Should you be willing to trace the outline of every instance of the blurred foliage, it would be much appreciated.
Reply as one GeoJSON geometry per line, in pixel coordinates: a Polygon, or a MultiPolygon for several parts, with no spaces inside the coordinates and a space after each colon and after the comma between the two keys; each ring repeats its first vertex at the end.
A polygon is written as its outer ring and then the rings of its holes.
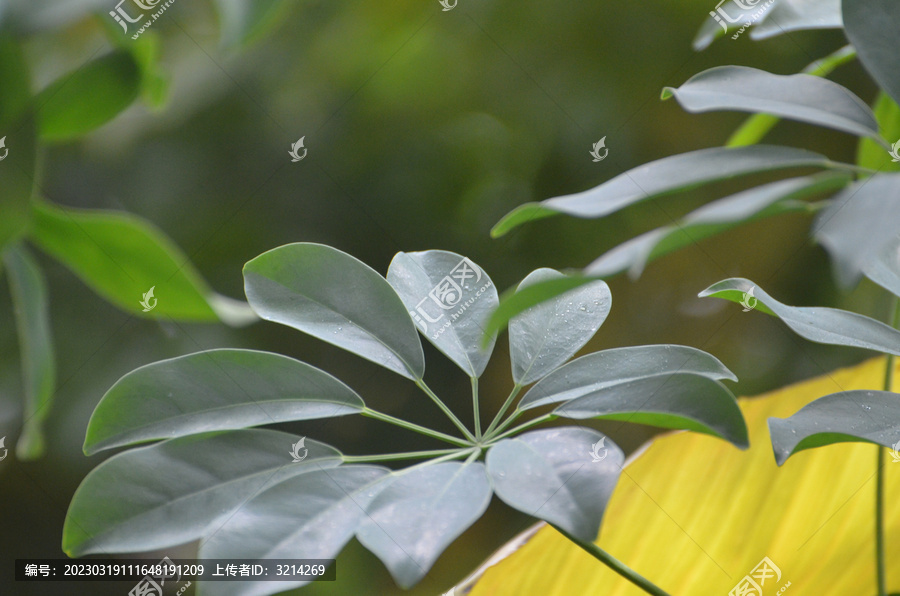
{"type": "MultiPolygon", "coordinates": [[[[735,189],[729,181],[594,222],[556,218],[491,241],[488,230],[505,213],[521,203],[588,189],[636,165],[667,155],[723,143],[742,118],[739,114],[689,115],[672,102],[658,102],[661,87],[679,85],[696,72],[721,63],[742,64],[782,73],[795,72],[844,42],[840,32],[800,32],[762,42],[724,40],[701,54],[690,49],[693,35],[715,3],[696,0],[644,3],[460,2],[455,10],[443,13],[439,4],[406,1],[393,3],[260,2],[261,12],[238,0],[209,3],[176,1],[137,42],[112,36],[112,0],[0,1],[0,26],[20,40],[37,91],[116,48],[132,53],[141,74],[140,101],[85,138],[44,148],[40,155],[43,197],[62,207],[125,210],[164,229],[212,286],[233,297],[242,295],[241,267],[249,259],[277,245],[300,241],[326,243],[358,256],[383,274],[395,252],[441,248],[465,254],[492,272],[499,290],[507,288],[537,266],[581,267],[603,251],[735,189]],[[588,150],[603,135],[611,152],[602,163],[592,163],[588,150]],[[309,155],[293,165],[286,153],[305,134],[309,155]],[[228,26],[221,17],[255,14],[264,25],[228,26]]],[[[4,565],[0,566],[0,586],[24,595],[45,593],[46,586],[12,583],[10,560],[17,557],[59,557],[65,509],[79,480],[100,461],[80,453],[88,416],[105,390],[127,371],[152,361],[213,347],[236,346],[285,353],[336,374],[380,410],[451,430],[414,389],[375,366],[271,324],[239,330],[133,317],[100,300],[70,272],[39,255],[47,280],[59,379],[55,409],[48,419],[46,457],[39,462],[0,462],[4,565]]],[[[809,215],[796,214],[713,238],[650,265],[635,284],[621,276],[612,281],[613,309],[603,331],[584,350],[670,341],[713,352],[742,379],[737,390],[746,395],[812,376],[862,356],[837,348],[800,344],[776,320],[725,316],[725,302],[700,302],[696,292],[723,277],[748,276],[790,304],[827,303],[877,315],[888,307],[872,283],[842,295],[833,286],[824,252],[806,241],[809,215]]],[[[448,588],[531,521],[495,501],[490,512],[449,549],[413,594],[435,594],[448,588]]],[[[0,292],[0,435],[17,436],[22,415],[19,355],[9,295],[0,292]]],[[[354,454],[388,452],[401,442],[405,448],[423,448],[374,423],[348,419],[339,424],[308,422],[284,425],[285,431],[315,435],[354,454]]],[[[314,585],[303,594],[389,594],[399,592],[380,563],[354,542],[338,560],[339,583],[314,585]]],[[[767,142],[806,145],[845,162],[855,158],[841,133],[785,122],[770,134],[767,142]]],[[[459,389],[452,405],[467,412],[468,379],[426,345],[429,384],[459,389]]],[[[482,395],[497,399],[484,415],[491,416],[509,390],[506,364],[501,356],[483,377],[482,395]]],[[[877,91],[857,64],[849,64],[831,76],[871,101],[877,91]]],[[[617,444],[633,450],[650,432],[622,431],[616,423],[597,423],[617,444]]],[[[121,594],[123,584],[66,584],[69,594],[121,594]]],[[[8,104],[4,73],[0,83],[0,124],[8,104]]],[[[102,102],[135,91],[119,85],[102,102]]],[[[193,557],[191,544],[169,556],[193,557]]],[[[0,204],[9,185],[4,167],[0,204]]]]}

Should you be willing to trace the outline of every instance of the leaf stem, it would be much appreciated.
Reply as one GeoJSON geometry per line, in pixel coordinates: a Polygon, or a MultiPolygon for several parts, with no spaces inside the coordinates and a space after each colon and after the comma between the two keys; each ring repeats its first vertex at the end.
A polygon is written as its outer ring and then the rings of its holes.
{"type": "Polygon", "coordinates": [[[399,418],[364,407],[360,414],[366,417],[376,419],[440,440],[456,445],[465,447],[470,445],[470,442],[420,425],[415,424],[399,418]]]}
{"type": "Polygon", "coordinates": [[[569,533],[565,530],[553,524],[549,524],[555,529],[571,541],[577,545],[610,568],[610,569],[647,593],[656,596],[669,596],[669,594],[639,574],[592,542],[585,541],[569,533]]]}
{"type": "Polygon", "coordinates": [[[345,455],[342,456],[344,463],[354,463],[373,462],[410,459],[430,458],[435,456],[456,454],[468,450],[454,449],[446,449],[442,450],[432,450],[373,455],[363,455],[359,456],[345,455]]]}
{"type": "Polygon", "coordinates": [[[500,422],[503,416],[512,404],[516,397],[522,389],[522,385],[516,384],[500,409],[495,416],[485,432],[485,436],[488,438],[500,422]]]}
{"type": "Polygon", "coordinates": [[[556,418],[558,417],[552,413],[548,413],[533,419],[500,434],[496,434],[500,429],[494,433],[497,435],[490,438],[492,443],[531,427],[556,418]]]}
{"type": "Polygon", "coordinates": [[[475,438],[467,428],[450,409],[426,384],[423,379],[419,379],[415,383],[423,390],[448,417],[471,443],[477,442],[475,438]]]}
{"type": "Polygon", "coordinates": [[[475,435],[476,441],[480,441],[482,437],[480,415],[478,384],[478,377],[471,377],[474,423],[475,435]]]}
{"type": "MultiPolygon", "coordinates": [[[[885,464],[884,447],[878,446],[876,474],[876,499],[875,510],[876,526],[875,531],[876,553],[876,576],[878,596],[887,596],[885,549],[884,522],[884,468],[885,464]]],[[[895,358],[894,354],[888,354],[883,389],[890,392],[893,388],[895,365],[895,358]]],[[[890,321],[892,327],[897,328],[900,323],[900,298],[895,296],[892,302],[892,311],[890,321]]]]}

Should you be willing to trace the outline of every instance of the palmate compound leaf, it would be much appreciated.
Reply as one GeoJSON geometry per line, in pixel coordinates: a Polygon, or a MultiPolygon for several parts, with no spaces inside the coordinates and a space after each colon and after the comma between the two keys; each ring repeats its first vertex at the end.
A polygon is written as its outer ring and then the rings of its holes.
{"type": "Polygon", "coordinates": [[[245,292],[252,308],[262,318],[292,327],[365,358],[413,380],[421,380],[425,367],[423,351],[416,329],[405,306],[395,291],[381,275],[354,257],[331,247],[310,243],[295,243],[273,249],[248,262],[244,268],[245,292]]]}
{"type": "Polygon", "coordinates": [[[835,274],[840,285],[850,288],[858,282],[865,268],[895,242],[900,232],[900,173],[874,175],[851,185],[834,197],[831,205],[820,213],[814,225],[814,237],[826,248],[833,259],[835,274]]]}
{"type": "Polygon", "coordinates": [[[400,252],[394,258],[388,270],[387,280],[400,297],[421,332],[427,339],[471,377],[480,377],[490,358],[497,334],[491,336],[487,345],[483,346],[482,341],[490,314],[498,306],[498,296],[495,286],[486,272],[467,258],[452,252],[436,250],[408,253],[400,252]]]}
{"type": "Polygon", "coordinates": [[[677,223],[650,231],[632,239],[612,249],[597,259],[583,271],[591,276],[608,277],[626,270],[632,278],[639,277],[648,262],[684,247],[751,221],[792,212],[808,212],[813,208],[800,199],[839,189],[849,183],[850,175],[845,173],[824,173],[819,175],[788,179],[762,185],[710,203],[690,213],[677,223]]]}
{"type": "Polygon", "coordinates": [[[541,202],[522,205],[505,216],[492,230],[492,236],[497,237],[524,223],[562,213],[581,218],[600,218],[636,203],[708,183],[754,173],[800,167],[841,168],[847,167],[832,162],[822,155],[800,149],[766,145],[752,145],[738,148],[710,148],[662,158],[627,171],[592,189],[576,194],[553,198],[541,202]]]}
{"type": "Polygon", "coordinates": [[[896,449],[900,446],[900,397],[895,392],[856,390],[841,392],[825,396],[805,406],[789,418],[770,418],[768,422],[777,465],[782,465],[789,457],[801,451],[838,443],[853,442],[869,442],[896,449]]]}
{"type": "Polygon", "coordinates": [[[896,33],[900,27],[900,4],[894,0],[843,0],[842,5],[843,21],[846,34],[857,51],[860,61],[880,86],[896,101],[900,104],[900,73],[897,68],[897,54],[896,33]]]}
{"type": "Polygon", "coordinates": [[[559,427],[550,429],[528,432],[513,438],[501,440],[489,450],[486,460],[487,471],[496,495],[510,506],[527,514],[552,523],[589,543],[596,538],[606,505],[615,487],[624,464],[624,453],[602,434],[589,428],[579,427],[559,427]]]}
{"type": "Polygon", "coordinates": [[[444,549],[482,515],[490,502],[492,491],[484,466],[481,462],[445,462],[432,464],[428,463],[393,473],[372,487],[379,492],[368,505],[357,533],[359,541],[382,560],[399,586],[409,588],[418,582],[428,571],[444,549]]]}
{"type": "Polygon", "coordinates": [[[685,429],[719,436],[742,448],[747,446],[746,428],[733,396],[718,380],[725,379],[736,380],[733,374],[714,357],[700,350],[683,346],[660,345],[612,349],[583,356],[559,368],[540,381],[524,395],[518,407],[520,411],[553,404],[561,404],[552,412],[559,416],[576,419],[601,418],[641,423],[666,428],[685,429]]]}
{"type": "Polygon", "coordinates": [[[119,446],[216,430],[236,429],[285,421],[323,418],[358,413],[364,408],[363,400],[351,389],[327,373],[305,363],[274,353],[234,349],[215,349],[145,365],[127,374],[108,390],[95,409],[88,426],[84,448],[86,454],[119,446]]]}
{"type": "Polygon", "coordinates": [[[751,281],[740,278],[732,278],[716,283],[700,293],[700,297],[717,297],[741,304],[748,310],[755,309],[778,317],[796,333],[802,337],[818,343],[847,346],[868,349],[891,354],[900,355],[900,332],[883,323],[862,315],[847,311],[823,307],[794,307],[786,305],[774,299],[751,281]]]}
{"type": "MultiPolygon", "coordinates": [[[[280,481],[242,505],[211,537],[201,543],[199,558],[270,559],[334,559],[347,542],[353,537],[368,504],[377,493],[377,481],[391,472],[387,468],[365,465],[346,465],[338,467],[323,467],[280,481]]],[[[309,582],[260,581],[256,582],[200,582],[197,593],[218,596],[264,596],[304,585],[309,582]]]]}
{"type": "Polygon", "coordinates": [[[63,550],[72,557],[101,552],[140,552],[168,547],[198,539],[215,530],[249,499],[269,487],[294,476],[337,466],[341,463],[341,454],[336,449],[308,438],[305,442],[306,456],[297,463],[291,455],[292,446],[301,438],[291,434],[267,429],[247,429],[192,435],[126,451],[109,458],[88,474],[74,494],[67,516],[63,533],[63,550]]]}
{"type": "MultiPolygon", "coordinates": [[[[597,280],[534,306],[512,318],[509,323],[510,356],[513,380],[519,385],[527,385],[539,380],[566,362],[593,337],[610,312],[612,298],[609,288],[605,282],[597,280]]],[[[552,269],[543,268],[532,272],[518,285],[517,292],[539,282],[566,278],[563,274],[552,269]]]]}
{"type": "Polygon", "coordinates": [[[779,75],[744,66],[718,66],[699,73],[677,88],[666,87],[663,92],[663,100],[673,96],[684,109],[693,113],[721,110],[731,110],[755,113],[763,113],[835,129],[859,136],[880,139],[878,124],[869,106],[847,88],[823,78],[807,74],[779,75]]]}

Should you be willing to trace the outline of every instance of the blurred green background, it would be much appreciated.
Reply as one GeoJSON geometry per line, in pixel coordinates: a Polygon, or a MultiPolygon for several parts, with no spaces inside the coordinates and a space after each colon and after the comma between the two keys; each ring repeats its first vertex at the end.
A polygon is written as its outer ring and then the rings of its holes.
{"type": "MultiPolygon", "coordinates": [[[[176,241],[218,292],[242,297],[241,267],[247,260],[275,246],[296,241],[323,242],[355,255],[383,274],[395,252],[439,248],[462,253],[483,267],[502,291],[538,267],[582,267],[607,250],[700,204],[739,188],[735,183],[719,184],[627,210],[601,221],[549,218],[492,241],[488,230],[504,213],[524,202],[585,190],[648,160],[723,143],[742,114],[690,115],[658,96],[663,86],[680,84],[699,71],[720,64],[745,64],[789,74],[846,43],[840,31],[792,33],[764,42],[721,40],[701,54],[690,49],[694,34],[715,3],[711,0],[561,3],[502,0],[462,0],[449,12],[436,2],[289,2],[268,33],[241,50],[221,46],[216,13],[208,2],[179,0],[152,27],[161,38],[162,62],[171,77],[170,99],[161,111],[138,104],[80,142],[51,147],[44,153],[44,195],[60,205],[125,210],[151,220],[176,241]],[[593,164],[588,150],[605,135],[609,158],[593,164]],[[288,149],[304,135],[307,159],[291,164],[288,149]]],[[[0,594],[125,594],[128,583],[16,584],[12,578],[14,558],[64,557],[59,544],[67,505],[80,480],[106,456],[85,457],[81,450],[87,420],[100,397],[119,377],[142,364],[204,349],[231,346],[276,351],[308,362],[342,378],[376,409],[450,432],[449,422],[411,383],[375,365],[276,324],[261,323],[242,329],[137,320],[102,301],[60,265],[42,256],[49,282],[59,385],[48,428],[48,453],[38,462],[0,462],[0,594]]],[[[823,250],[809,244],[806,217],[794,216],[750,225],[653,263],[637,282],[620,276],[611,281],[613,308],[608,321],[584,351],[651,343],[679,343],[709,350],[740,376],[736,394],[751,395],[864,358],[859,353],[804,343],[773,319],[718,301],[700,301],[695,294],[715,281],[732,276],[750,277],[787,304],[833,304],[883,318],[888,304],[870,284],[847,296],[836,291],[823,250]]],[[[17,22],[38,89],[108,46],[98,19],[80,11],[89,7],[104,14],[115,2],[35,2],[33,21],[17,22]]],[[[488,513],[447,550],[413,594],[443,593],[532,521],[494,499],[488,513]]],[[[429,440],[359,416],[281,426],[336,446],[349,455],[431,448],[429,440]]],[[[0,291],[0,435],[13,445],[21,419],[19,353],[8,293],[0,291]]],[[[400,594],[380,562],[354,541],[338,559],[338,581],[301,589],[304,594],[400,594]]],[[[783,122],[766,141],[808,148],[852,162],[856,143],[849,135],[783,122]]],[[[468,378],[426,343],[427,381],[468,422],[471,418],[468,378]]],[[[482,383],[483,418],[493,415],[512,385],[504,335],[482,383]]],[[[629,451],[651,435],[645,428],[608,423],[596,425],[629,451]]],[[[870,102],[876,89],[855,62],[833,76],[870,102]]],[[[165,552],[172,557],[193,557],[193,545],[165,552]]]]}

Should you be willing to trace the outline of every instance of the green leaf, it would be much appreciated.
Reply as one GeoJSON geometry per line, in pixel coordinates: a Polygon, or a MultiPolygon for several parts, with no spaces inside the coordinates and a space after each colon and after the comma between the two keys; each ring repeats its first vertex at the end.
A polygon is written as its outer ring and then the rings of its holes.
{"type": "Polygon", "coordinates": [[[246,44],[259,38],[284,19],[291,4],[286,0],[216,0],[221,24],[221,36],[223,45],[230,47],[246,44]]]}
{"type": "Polygon", "coordinates": [[[701,51],[707,48],[718,38],[726,34],[725,27],[729,30],[737,29],[747,22],[758,9],[755,5],[750,7],[748,2],[743,2],[743,6],[727,0],[723,0],[719,5],[712,7],[692,42],[692,46],[695,51],[701,51]]]}
{"type": "Polygon", "coordinates": [[[28,68],[20,47],[16,41],[5,35],[0,35],[0,111],[0,158],[0,175],[2,179],[0,186],[0,252],[8,244],[23,236],[28,230],[30,215],[30,201],[35,183],[36,135],[34,120],[30,108],[31,97],[28,68]]]}
{"type": "Polygon", "coordinates": [[[679,88],[666,87],[663,92],[663,99],[673,96],[685,110],[694,113],[721,110],[732,110],[756,113],[763,113],[831,128],[859,136],[880,139],[878,125],[870,108],[847,88],[826,79],[806,74],[778,75],[754,68],[739,66],[720,66],[702,72],[692,77],[679,88]]]}
{"type": "Polygon", "coordinates": [[[488,319],[498,304],[497,291],[490,278],[478,265],[456,253],[436,250],[414,253],[397,253],[388,269],[387,280],[400,297],[421,332],[427,339],[471,377],[480,377],[490,359],[496,336],[490,337],[487,346],[480,345],[488,319]]]}
{"type": "Polygon", "coordinates": [[[811,341],[826,344],[863,348],[892,354],[900,355],[900,332],[876,320],[851,312],[837,309],[821,307],[792,307],[777,301],[752,282],[741,278],[732,278],[716,283],[700,293],[700,297],[716,297],[743,304],[747,310],[755,309],[778,317],[797,334],[811,341]]]}
{"type": "Polygon", "coordinates": [[[507,325],[511,319],[531,308],[588,284],[593,283],[597,279],[575,275],[566,275],[558,278],[538,281],[524,288],[506,290],[501,297],[499,306],[490,317],[485,332],[485,337],[490,337],[507,325]]]}
{"type": "Polygon", "coordinates": [[[407,589],[421,580],[445,548],[483,514],[491,500],[491,488],[483,463],[444,462],[419,466],[395,473],[375,485],[375,489],[380,491],[366,508],[366,514],[356,534],[359,541],[382,560],[399,586],[407,589]]]}
{"type": "Polygon", "coordinates": [[[141,85],[141,75],[139,66],[129,52],[118,50],[90,62],[73,72],[68,73],[50,85],[35,97],[39,112],[39,125],[41,139],[46,142],[64,142],[80,137],[106,124],[134,102],[138,95],[141,85]]]}
{"type": "Polygon", "coordinates": [[[735,148],[712,148],[666,157],[632,169],[592,189],[581,193],[548,199],[538,204],[528,204],[507,215],[495,228],[505,231],[526,221],[521,214],[530,209],[546,218],[548,210],[583,218],[598,218],[643,201],[708,183],[748,174],[789,168],[806,167],[832,168],[843,167],[818,154],[804,150],[777,146],[755,145],[735,148]]]}
{"type": "Polygon", "coordinates": [[[286,421],[324,418],[357,413],[364,407],[362,399],[351,389],[327,373],[305,363],[273,353],[233,349],[217,349],[183,356],[146,365],[127,374],[108,390],[95,409],[88,426],[84,448],[86,454],[118,446],[215,430],[234,429],[286,421]]]}
{"type": "Polygon", "coordinates": [[[181,438],[123,452],[106,460],[87,475],[73,496],[63,530],[63,550],[72,557],[99,552],[139,552],[169,547],[198,539],[215,530],[247,501],[267,488],[294,476],[337,466],[341,463],[341,454],[333,447],[305,438],[306,459],[293,463],[291,448],[301,437],[268,429],[208,433],[181,438]]]}
{"type": "Polygon", "coordinates": [[[843,442],[869,442],[898,450],[900,446],[900,429],[897,422],[900,418],[900,401],[897,394],[885,391],[853,390],[827,395],[807,405],[788,418],[769,418],[768,422],[776,460],[780,467],[791,455],[801,451],[843,442]]]}
{"type": "MultiPolygon", "coordinates": [[[[612,297],[607,284],[602,281],[594,281],[544,302],[516,315],[509,323],[510,356],[513,379],[517,385],[527,385],[539,380],[566,362],[594,336],[610,312],[612,297]]],[[[543,268],[530,273],[518,286],[517,292],[542,281],[563,279],[567,276],[552,269],[543,268]]]]}
{"type": "MultiPolygon", "coordinates": [[[[894,171],[900,171],[900,160],[894,160],[891,155],[881,144],[869,139],[864,138],[859,141],[857,156],[857,165],[884,173],[894,171]]],[[[900,143],[900,106],[884,92],[880,92],[874,108],[875,117],[880,126],[881,136],[893,143],[900,143]]],[[[895,152],[900,153],[900,144],[896,144],[895,152]]]]}
{"type": "Polygon", "coordinates": [[[849,186],[843,191],[835,196],[830,206],[818,216],[814,226],[814,237],[827,249],[833,260],[835,274],[839,283],[848,289],[859,281],[865,267],[880,255],[898,236],[897,218],[886,214],[900,214],[900,174],[890,174],[878,174],[849,186]]]}
{"type": "Polygon", "coordinates": [[[605,509],[615,487],[624,464],[624,453],[614,444],[605,442],[607,437],[592,429],[580,427],[560,427],[525,433],[515,438],[502,440],[489,449],[486,459],[486,468],[494,490],[499,498],[513,508],[558,526],[585,541],[592,542],[597,538],[605,509]]]}
{"type": "Polygon", "coordinates": [[[900,28],[900,4],[894,0],[845,0],[842,4],[843,19],[846,35],[857,50],[860,61],[883,90],[891,96],[895,101],[900,102],[900,72],[897,68],[897,54],[896,33],[900,28]]]}
{"type": "Polygon", "coordinates": [[[492,228],[490,233],[492,238],[497,238],[501,237],[513,229],[525,223],[538,220],[557,215],[558,212],[544,206],[540,203],[527,203],[517,207],[512,211],[506,215],[492,228]]]}
{"type": "Polygon", "coordinates": [[[220,309],[220,297],[213,293],[188,259],[173,242],[152,224],[133,215],[108,211],[75,209],[36,200],[33,205],[34,224],[31,239],[42,249],[65,265],[100,296],[129,313],[150,318],[168,317],[182,320],[215,321],[217,317],[230,325],[249,322],[251,313],[245,304],[239,313],[234,309],[220,309]],[[154,298],[146,300],[148,305],[157,304],[147,313],[141,303],[144,294],[154,287],[154,298]]]}
{"type": "Polygon", "coordinates": [[[900,237],[896,237],[893,243],[887,246],[885,250],[876,258],[866,263],[863,270],[865,275],[871,280],[896,295],[900,297],[900,237]]]}
{"type": "Polygon", "coordinates": [[[689,430],[722,438],[743,449],[749,446],[746,424],[733,394],[721,383],[706,376],[682,372],[677,372],[667,375],[657,375],[638,379],[593,391],[571,391],[582,395],[560,405],[552,413],[558,416],[576,419],[599,418],[649,425],[664,428],[689,430]]]}
{"type": "MultiPolygon", "coordinates": [[[[281,481],[244,504],[201,545],[199,557],[204,559],[221,558],[248,559],[333,559],[354,535],[366,506],[377,493],[370,485],[390,472],[387,468],[364,465],[347,465],[312,471],[281,481]]],[[[231,581],[207,583],[202,581],[198,586],[198,594],[214,594],[218,596],[264,596],[304,585],[309,582],[248,582],[231,581]]]]}
{"type": "Polygon", "coordinates": [[[424,374],[424,357],[417,331],[403,302],[384,278],[368,266],[350,255],[328,246],[309,243],[295,243],[273,249],[248,262],[244,268],[245,292],[252,308],[263,319],[287,325],[351,352],[414,380],[420,380],[424,374]]]}
{"type": "Polygon", "coordinates": [[[769,8],[764,19],[756,23],[750,32],[751,39],[762,40],[793,31],[802,30],[827,29],[838,29],[843,27],[841,11],[841,0],[776,0],[769,8]]]}
{"type": "Polygon", "coordinates": [[[630,240],[607,252],[585,268],[585,273],[592,276],[608,277],[627,270],[632,278],[638,278],[650,261],[715,235],[752,221],[792,212],[810,212],[814,207],[800,200],[823,193],[839,189],[847,184],[851,178],[847,173],[824,173],[818,175],[784,180],[759,186],[707,204],[691,213],[672,225],[653,230],[630,240]]]}
{"type": "Polygon", "coordinates": [[[145,31],[137,40],[133,40],[129,34],[121,29],[119,25],[105,14],[99,14],[98,19],[111,43],[117,48],[130,53],[140,70],[141,81],[140,86],[140,91],[143,101],[149,106],[157,109],[163,107],[167,99],[169,88],[169,77],[160,65],[160,38],[154,30],[145,31]]]}
{"type": "Polygon", "coordinates": [[[49,302],[45,279],[37,263],[24,247],[11,246],[3,254],[3,261],[9,277],[20,345],[24,392],[24,427],[17,443],[16,454],[20,460],[36,459],[43,453],[45,446],[43,423],[50,410],[55,388],[56,366],[49,319],[49,302]]]}

